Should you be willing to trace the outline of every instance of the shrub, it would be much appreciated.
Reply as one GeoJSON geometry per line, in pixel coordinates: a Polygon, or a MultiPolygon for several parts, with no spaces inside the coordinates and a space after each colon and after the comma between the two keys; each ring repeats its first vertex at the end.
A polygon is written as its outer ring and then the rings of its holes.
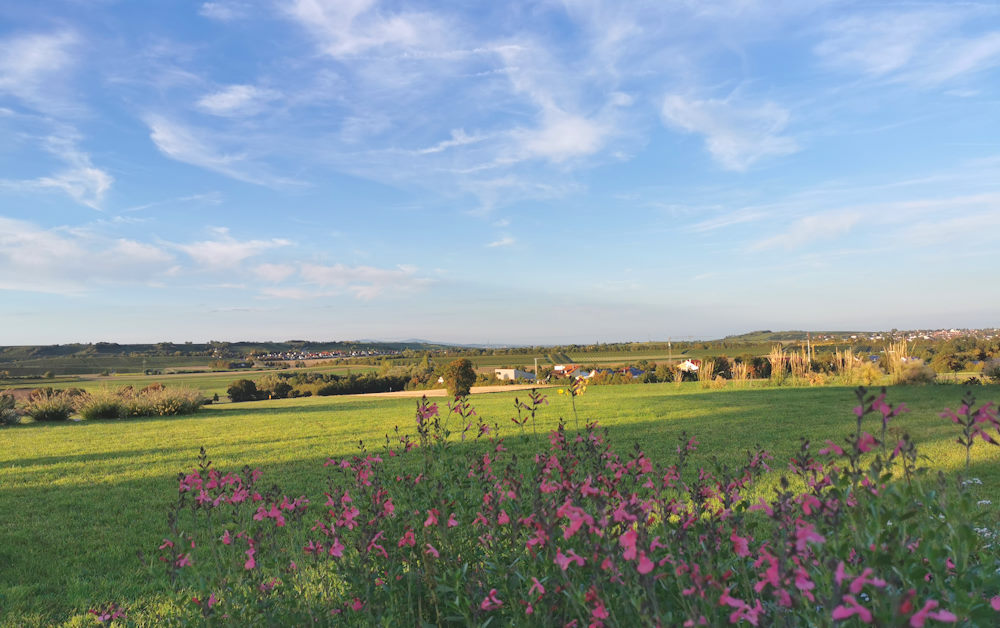
{"type": "Polygon", "coordinates": [[[118,419],[127,416],[126,410],[121,397],[109,389],[101,389],[77,398],[76,408],[82,418],[87,420],[104,419],[118,419]]]}
{"type": "Polygon", "coordinates": [[[936,380],[937,374],[930,366],[924,364],[922,360],[914,358],[908,360],[900,365],[895,372],[894,377],[896,383],[903,384],[923,384],[932,383],[936,380]]]}
{"type": "Polygon", "coordinates": [[[21,417],[16,408],[16,401],[12,394],[0,393],[0,425],[14,425],[20,423],[21,417]]]}
{"type": "Polygon", "coordinates": [[[25,414],[36,421],[63,421],[68,420],[75,410],[75,399],[78,395],[69,394],[68,390],[56,393],[40,394],[29,401],[25,407],[25,414]]]}
{"type": "Polygon", "coordinates": [[[987,363],[983,368],[982,375],[989,378],[993,382],[1000,383],[1000,358],[995,358],[987,363]]]}
{"type": "Polygon", "coordinates": [[[227,389],[227,394],[232,402],[238,402],[251,401],[256,399],[258,391],[256,385],[252,380],[246,379],[241,379],[233,382],[227,389]]]}

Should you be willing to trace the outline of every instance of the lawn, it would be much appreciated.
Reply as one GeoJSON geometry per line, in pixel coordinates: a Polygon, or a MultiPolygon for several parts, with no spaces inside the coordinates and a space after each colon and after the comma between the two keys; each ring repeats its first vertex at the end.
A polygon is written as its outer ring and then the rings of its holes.
{"type": "MultiPolygon", "coordinates": [[[[277,482],[288,495],[321,495],[327,457],[354,453],[360,439],[377,448],[396,424],[412,432],[413,399],[326,397],[208,406],[197,416],[52,424],[32,424],[0,430],[0,623],[7,625],[51,624],[66,621],[89,623],[82,615],[92,604],[113,600],[131,606],[140,600],[150,604],[166,584],[147,573],[136,558],[136,550],[153,551],[163,537],[165,508],[176,497],[176,474],[193,468],[200,447],[206,447],[215,467],[233,471],[247,465],[263,469],[267,482],[277,482]]],[[[799,448],[799,435],[817,442],[840,438],[853,427],[854,392],[847,388],[798,388],[707,391],[693,384],[590,387],[576,402],[580,420],[595,419],[610,429],[611,438],[621,452],[638,441],[652,458],[666,461],[683,430],[698,437],[700,461],[713,454],[734,462],[758,442],[776,456],[776,470],[799,448]]],[[[945,406],[957,407],[963,390],[954,385],[890,389],[889,402],[905,402],[910,409],[894,425],[910,432],[934,466],[952,474],[961,470],[965,455],[954,442],[955,427],[937,415],[945,406]]],[[[478,413],[501,426],[513,449],[527,451],[532,444],[530,423],[524,435],[509,421],[517,391],[473,396],[478,413]]],[[[973,472],[984,484],[974,487],[979,499],[1000,499],[1000,451],[978,444],[973,452],[973,472]]],[[[575,425],[568,398],[552,391],[538,423],[539,441],[561,416],[575,425]]],[[[980,402],[1000,398],[1000,386],[976,387],[980,402]]]]}
{"type": "Polygon", "coordinates": [[[60,376],[50,379],[40,378],[17,380],[0,380],[0,389],[9,387],[24,388],[49,387],[55,389],[78,388],[89,390],[104,388],[116,389],[125,386],[141,388],[153,383],[161,383],[170,388],[188,388],[198,390],[207,395],[219,394],[224,400],[227,388],[235,381],[241,379],[257,380],[267,374],[278,373],[312,372],[342,375],[353,373],[365,373],[377,370],[377,368],[369,365],[337,365],[310,368],[254,370],[147,375],[139,373],[118,374],[109,376],[86,375],[80,376],[60,376]]]}

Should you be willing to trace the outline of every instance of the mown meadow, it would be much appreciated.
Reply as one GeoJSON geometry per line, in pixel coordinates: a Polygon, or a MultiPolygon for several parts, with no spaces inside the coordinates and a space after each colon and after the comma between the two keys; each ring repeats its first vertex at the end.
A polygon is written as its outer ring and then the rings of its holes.
{"type": "MultiPolygon", "coordinates": [[[[237,471],[245,466],[259,470],[287,496],[309,495],[315,502],[304,510],[306,520],[323,512],[321,499],[329,472],[323,462],[358,454],[360,441],[372,452],[380,452],[388,437],[397,444],[394,428],[416,436],[414,398],[323,397],[207,406],[194,416],[23,425],[0,430],[0,621],[5,625],[94,624],[87,611],[110,601],[125,607],[132,622],[149,624],[172,600],[165,570],[144,566],[135,553],[142,551],[149,562],[167,535],[166,511],[178,498],[178,472],[191,472],[198,463],[199,448],[205,448],[214,468],[237,471]]],[[[651,461],[667,460],[674,455],[682,432],[697,439],[697,449],[691,454],[694,468],[714,457],[737,466],[757,444],[773,454],[772,469],[754,489],[764,496],[777,486],[789,459],[799,453],[803,436],[819,447],[828,439],[843,444],[843,437],[854,430],[856,397],[847,387],[737,389],[707,390],[694,383],[609,387],[592,386],[575,400],[575,414],[567,397],[550,388],[535,421],[515,426],[515,398],[526,401],[525,391],[475,395],[470,399],[479,417],[505,437],[505,449],[526,459],[549,443],[548,435],[562,417],[571,436],[586,422],[597,421],[620,452],[637,442],[651,461]]],[[[958,408],[964,389],[951,385],[889,387],[888,400],[909,409],[891,421],[889,441],[909,432],[930,465],[953,478],[964,472],[965,450],[955,444],[956,425],[939,416],[944,407],[958,408]]],[[[969,488],[983,511],[992,529],[998,525],[994,503],[1000,505],[1000,449],[976,442],[969,475],[979,480],[969,488]]],[[[973,391],[980,403],[1000,398],[999,386],[976,386],[973,391]]],[[[485,444],[471,440],[453,445],[450,456],[485,444]]],[[[398,461],[386,459],[388,473],[405,471],[398,461]]],[[[484,598],[483,612],[497,603],[484,598]]]]}

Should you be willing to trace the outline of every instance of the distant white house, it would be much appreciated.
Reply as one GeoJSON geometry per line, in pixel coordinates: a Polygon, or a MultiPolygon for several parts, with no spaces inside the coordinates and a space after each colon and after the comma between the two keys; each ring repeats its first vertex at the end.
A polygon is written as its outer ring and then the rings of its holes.
{"type": "Polygon", "coordinates": [[[698,372],[700,365],[700,360],[694,360],[688,359],[681,363],[677,366],[678,370],[686,372],[698,372]]]}
{"type": "Polygon", "coordinates": [[[535,376],[533,373],[524,371],[517,369],[494,369],[495,377],[499,380],[515,380],[519,379],[530,380],[534,380],[535,376]]]}

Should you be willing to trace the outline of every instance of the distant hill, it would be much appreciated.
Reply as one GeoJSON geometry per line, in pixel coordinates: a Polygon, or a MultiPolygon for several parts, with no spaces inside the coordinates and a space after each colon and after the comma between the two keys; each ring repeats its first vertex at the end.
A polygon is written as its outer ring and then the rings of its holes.
{"type": "Polygon", "coordinates": [[[805,341],[808,333],[814,338],[826,336],[844,337],[853,335],[866,336],[873,332],[861,331],[810,331],[790,330],[782,331],[760,330],[737,335],[726,336],[723,340],[727,341],[748,342],[748,343],[805,341]]]}

